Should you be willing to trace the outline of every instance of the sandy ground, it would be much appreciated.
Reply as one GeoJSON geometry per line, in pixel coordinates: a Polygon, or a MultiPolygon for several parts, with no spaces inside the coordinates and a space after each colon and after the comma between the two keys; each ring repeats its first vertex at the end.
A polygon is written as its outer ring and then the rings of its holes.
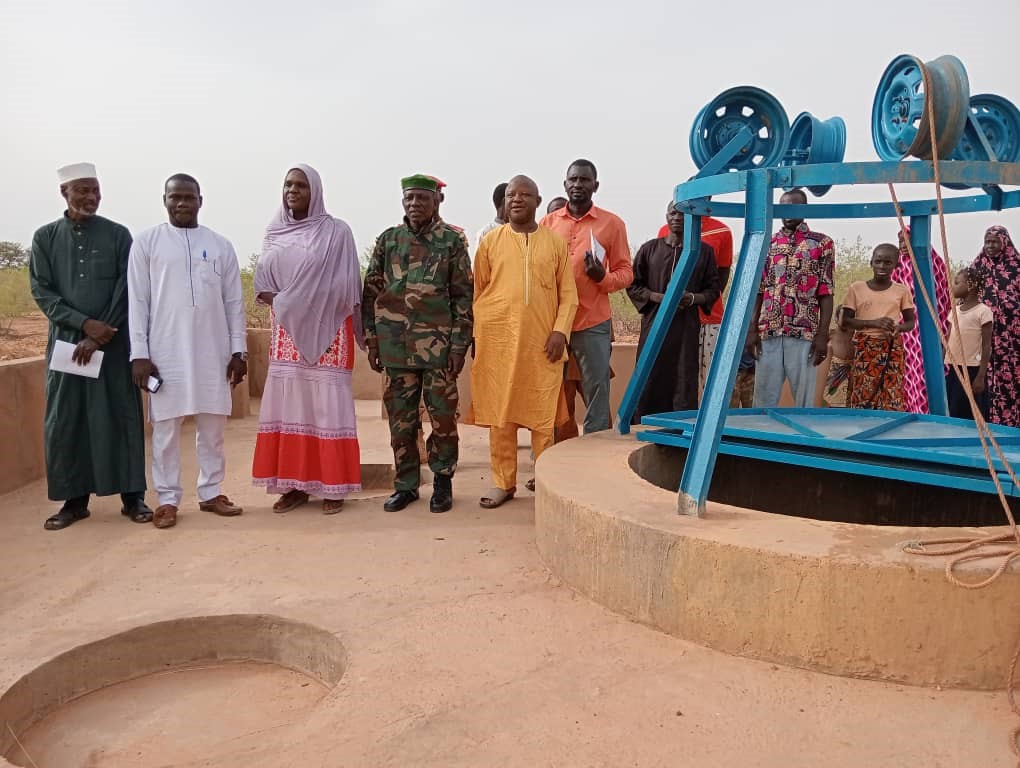
{"type": "Polygon", "coordinates": [[[28,315],[13,318],[6,333],[0,333],[0,361],[4,361],[37,356],[45,354],[48,329],[48,321],[40,312],[28,315]]]}
{"type": "MultiPolygon", "coordinates": [[[[294,700],[292,716],[274,720],[275,694],[252,678],[243,683],[252,710],[264,718],[205,718],[200,741],[182,714],[120,722],[115,704],[96,697],[100,714],[75,705],[58,716],[79,753],[39,764],[39,768],[120,768],[129,764],[116,752],[107,759],[100,747],[122,744],[160,759],[135,765],[259,768],[367,766],[631,766],[899,768],[905,766],[1006,768],[1015,764],[1006,741],[1012,721],[1004,694],[928,690],[832,677],[723,655],[630,623],[562,587],[542,566],[533,542],[533,500],[526,492],[497,511],[480,510],[476,498],[489,486],[485,432],[468,426],[462,430],[462,463],[455,482],[456,506],[446,515],[431,515],[424,500],[397,514],[382,513],[379,498],[354,500],[337,516],[325,517],[312,505],[282,516],[269,512],[271,500],[248,484],[254,418],[229,424],[228,492],[247,508],[242,518],[224,519],[196,511],[194,490],[188,490],[179,527],[164,532],[124,520],[115,499],[93,500],[91,518],[60,532],[45,532],[41,522],[53,509],[40,482],[0,498],[0,690],[61,651],[149,622],[180,617],[241,612],[270,613],[317,625],[339,636],[351,663],[341,684],[317,703],[294,700]]],[[[132,698],[141,709],[162,712],[188,706],[190,694],[140,682],[132,698]]],[[[362,440],[371,445],[385,439],[377,403],[360,403],[362,440]]],[[[196,685],[215,703],[222,692],[211,678],[196,685]]],[[[185,487],[192,487],[196,473],[191,453],[186,454],[185,487]]],[[[521,450],[522,480],[530,475],[527,450],[521,450]]]]}

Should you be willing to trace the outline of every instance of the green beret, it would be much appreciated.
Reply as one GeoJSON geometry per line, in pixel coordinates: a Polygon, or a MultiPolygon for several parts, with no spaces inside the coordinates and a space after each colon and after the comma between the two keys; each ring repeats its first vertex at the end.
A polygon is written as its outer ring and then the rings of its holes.
{"type": "Polygon", "coordinates": [[[416,174],[401,179],[401,186],[402,190],[413,189],[420,189],[437,192],[437,184],[436,180],[428,176],[421,174],[416,174]]]}

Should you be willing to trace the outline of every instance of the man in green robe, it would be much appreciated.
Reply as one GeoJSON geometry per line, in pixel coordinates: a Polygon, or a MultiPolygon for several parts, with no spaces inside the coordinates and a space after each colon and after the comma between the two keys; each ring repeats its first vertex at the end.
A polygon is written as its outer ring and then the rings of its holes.
{"type": "Polygon", "coordinates": [[[48,369],[46,382],[45,447],[49,499],[65,503],[45,524],[47,530],[58,530],[89,516],[89,495],[121,494],[123,514],[139,524],[151,521],[152,511],[145,503],[144,435],[140,392],[133,383],[129,358],[127,268],[131,236],[125,227],[95,214],[102,196],[94,165],[81,163],[59,169],[60,191],[68,206],[62,218],[40,228],[33,236],[30,277],[32,296],[50,321],[46,362],[50,363],[56,340],[75,344],[72,360],[85,365],[99,349],[104,353],[98,379],[48,369]]]}

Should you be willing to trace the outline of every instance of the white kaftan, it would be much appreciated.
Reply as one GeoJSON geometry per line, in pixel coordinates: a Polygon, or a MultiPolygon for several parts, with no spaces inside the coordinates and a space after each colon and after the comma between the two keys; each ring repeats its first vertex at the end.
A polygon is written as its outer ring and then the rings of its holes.
{"type": "Polygon", "coordinates": [[[164,385],[150,397],[150,421],[160,421],[198,413],[230,415],[232,402],[226,368],[233,353],[246,352],[246,316],[238,263],[232,243],[207,227],[179,228],[166,223],[138,234],[131,247],[128,269],[129,310],[131,360],[148,358],[156,365],[164,385]]]}

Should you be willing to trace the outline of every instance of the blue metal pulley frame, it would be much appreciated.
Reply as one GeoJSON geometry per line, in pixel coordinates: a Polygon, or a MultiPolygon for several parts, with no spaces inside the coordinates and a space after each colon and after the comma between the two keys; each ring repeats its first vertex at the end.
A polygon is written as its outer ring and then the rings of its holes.
{"type": "MultiPolygon", "coordinates": [[[[728,408],[761,283],[776,219],[908,219],[916,266],[913,282],[932,296],[936,291],[936,269],[932,257],[932,221],[934,216],[1020,209],[1020,113],[1012,103],[998,96],[979,96],[971,103],[966,69],[954,56],[942,56],[925,64],[906,54],[890,62],[875,94],[871,136],[883,163],[844,163],[846,128],[841,117],[820,121],[808,113],[799,114],[791,130],[782,106],[764,90],[743,86],[725,91],[699,110],[690,134],[691,155],[700,172],[674,188],[673,200],[685,219],[683,248],[640,352],[617,413],[617,429],[629,434],[639,403],[700,255],[703,217],[740,218],[745,226],[738,259],[734,260],[728,300],[698,411],[641,415],[642,440],[686,449],[676,506],[682,514],[703,515],[718,454],[723,453],[788,464],[825,461],[832,470],[988,491],[989,482],[972,423],[949,418],[938,314],[918,303],[917,323],[931,415],[885,414],[881,426],[863,423],[876,418],[873,411],[820,412],[829,427],[825,432],[780,409],[732,410],[728,408]],[[775,202],[775,190],[802,187],[822,196],[833,186],[935,184],[979,188],[981,192],[942,199],[822,203],[775,202]],[[925,467],[908,466],[899,460],[902,440],[909,440],[925,467]],[[941,449],[960,445],[974,454],[963,478],[957,451],[941,449]],[[891,447],[876,462],[871,443],[881,433],[891,447]],[[970,132],[961,159],[951,159],[966,130],[970,132]],[[933,134],[940,163],[931,163],[933,134]],[[719,200],[730,194],[742,194],[742,202],[719,200]]],[[[999,480],[1009,495],[1020,497],[1020,491],[1000,472],[999,480]]],[[[1020,431],[1001,438],[1020,447],[1020,431]]]]}
{"type": "Polygon", "coordinates": [[[900,55],[889,64],[882,76],[874,99],[872,115],[872,140],[879,157],[886,161],[900,160],[908,156],[931,161],[932,157],[928,105],[930,99],[933,107],[937,148],[940,158],[948,158],[962,139],[969,109],[969,81],[963,64],[955,56],[945,55],[924,64],[914,56],[900,55]],[[929,88],[925,88],[924,70],[928,72],[929,88]]]}
{"type": "MultiPolygon", "coordinates": [[[[842,162],[845,156],[846,142],[846,128],[844,120],[837,116],[823,121],[806,112],[802,112],[793,121],[789,146],[780,165],[785,166],[842,162]]],[[[821,197],[831,189],[830,185],[808,187],[814,196],[821,197]]]]}
{"type": "MultiPolygon", "coordinates": [[[[931,254],[933,221],[940,206],[936,199],[904,200],[898,207],[886,198],[867,202],[774,203],[775,190],[790,187],[934,184],[936,171],[932,161],[898,160],[868,163],[807,163],[696,177],[674,187],[675,206],[685,214],[684,245],[617,412],[616,427],[624,435],[630,431],[638,405],[698,260],[703,216],[743,219],[744,229],[739,256],[734,261],[729,296],[699,410],[691,415],[642,414],[642,439],[687,449],[677,495],[677,510],[683,514],[703,515],[718,454],[751,456],[781,463],[829,462],[829,467],[869,476],[886,476],[951,486],[965,481],[972,490],[988,491],[984,469],[961,481],[951,459],[930,453],[930,465],[921,471],[884,459],[876,463],[864,450],[864,458],[849,460],[846,455],[860,449],[859,441],[873,433],[866,424],[851,436],[830,434],[826,450],[843,451],[839,460],[796,447],[781,447],[776,439],[735,433],[727,417],[749,413],[728,408],[755,305],[776,219],[809,217],[813,220],[886,218],[895,222],[899,213],[909,220],[911,244],[918,263],[913,281],[935,296],[935,267],[931,254]],[[744,196],[738,203],[718,198],[735,193],[744,196]]],[[[1020,163],[980,161],[944,161],[939,162],[940,182],[981,188],[981,192],[945,198],[940,204],[946,215],[1020,209],[1020,163]]],[[[923,439],[957,441],[959,437],[932,433],[951,423],[962,429],[968,423],[948,418],[944,354],[939,338],[939,318],[920,302],[916,313],[931,416],[891,415],[906,429],[920,429],[923,439]]],[[[847,417],[855,428],[872,414],[832,408],[835,419],[847,417]]],[[[805,436],[813,428],[792,424],[784,413],[769,419],[783,423],[781,429],[805,436]]],[[[999,475],[1007,494],[1020,497],[1020,489],[1014,489],[999,475]]],[[[976,441],[975,467],[985,467],[976,441]]],[[[1008,438],[1020,445],[1020,436],[1008,438]]]]}
{"type": "Polygon", "coordinates": [[[692,127],[689,141],[692,158],[700,170],[739,132],[746,127],[752,136],[722,168],[726,171],[742,171],[777,165],[785,153],[789,139],[790,127],[787,114],[777,99],[764,90],[751,86],[740,86],[724,91],[700,110],[692,127]]]}

